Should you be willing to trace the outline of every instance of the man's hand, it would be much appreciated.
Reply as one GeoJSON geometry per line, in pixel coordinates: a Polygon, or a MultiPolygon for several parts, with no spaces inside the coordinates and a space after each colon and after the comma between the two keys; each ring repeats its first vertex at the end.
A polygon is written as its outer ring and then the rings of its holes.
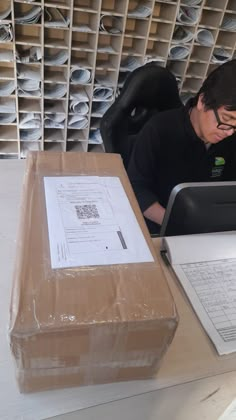
{"type": "Polygon", "coordinates": [[[148,219],[160,225],[162,224],[165,212],[165,209],[157,202],[155,202],[147,209],[143,212],[143,215],[148,219]]]}

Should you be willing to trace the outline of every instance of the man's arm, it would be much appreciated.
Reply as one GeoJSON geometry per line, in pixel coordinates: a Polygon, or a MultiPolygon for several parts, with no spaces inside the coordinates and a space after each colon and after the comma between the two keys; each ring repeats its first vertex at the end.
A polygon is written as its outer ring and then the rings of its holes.
{"type": "Polygon", "coordinates": [[[129,163],[128,172],[129,177],[141,209],[146,218],[160,225],[161,225],[164,216],[165,210],[158,202],[157,192],[155,186],[156,186],[158,166],[159,156],[159,140],[154,117],[148,121],[137,137],[132,155],[129,163]]]}
{"type": "Polygon", "coordinates": [[[231,139],[226,139],[226,143],[228,140],[228,147],[230,151],[229,156],[230,157],[226,158],[226,164],[223,173],[223,180],[226,181],[236,181],[236,132],[232,137],[231,135],[231,139]]]}

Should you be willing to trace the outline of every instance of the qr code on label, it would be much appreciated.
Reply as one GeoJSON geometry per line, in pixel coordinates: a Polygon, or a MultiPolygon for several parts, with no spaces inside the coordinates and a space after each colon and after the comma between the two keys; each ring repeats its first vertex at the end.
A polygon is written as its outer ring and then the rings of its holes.
{"type": "Polygon", "coordinates": [[[94,219],[100,218],[100,216],[96,205],[94,204],[89,205],[85,204],[87,205],[77,205],[75,206],[76,212],[78,219],[85,219],[96,218],[94,219]]]}

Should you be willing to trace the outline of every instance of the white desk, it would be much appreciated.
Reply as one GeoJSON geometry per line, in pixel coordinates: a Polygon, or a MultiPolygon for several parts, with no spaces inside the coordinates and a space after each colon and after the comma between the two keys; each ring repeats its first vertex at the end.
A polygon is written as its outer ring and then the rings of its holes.
{"type": "MultiPolygon", "coordinates": [[[[0,263],[1,271],[0,282],[1,288],[0,301],[2,309],[0,328],[0,420],[35,420],[53,418],[63,420],[69,419],[92,420],[121,419],[150,420],[154,419],[167,420],[197,420],[201,419],[216,420],[226,407],[236,395],[236,373],[231,371],[236,370],[236,355],[218,357],[213,347],[201,327],[178,283],[166,267],[164,269],[177,306],[180,317],[180,322],[177,332],[156,379],[152,380],[85,387],[62,390],[26,395],[19,395],[14,378],[13,365],[6,337],[6,326],[8,318],[9,299],[14,258],[17,220],[21,185],[24,165],[23,161],[9,161],[1,160],[0,165],[0,236],[1,242],[0,263]]],[[[154,240],[158,253],[159,240],[154,240]]]]}

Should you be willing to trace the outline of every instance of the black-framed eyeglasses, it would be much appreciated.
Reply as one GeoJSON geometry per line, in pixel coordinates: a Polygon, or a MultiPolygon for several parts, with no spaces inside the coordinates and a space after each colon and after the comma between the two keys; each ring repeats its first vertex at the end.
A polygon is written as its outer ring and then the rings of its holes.
{"type": "Polygon", "coordinates": [[[219,115],[216,109],[213,109],[214,114],[217,121],[217,128],[221,130],[228,131],[234,129],[232,130],[236,131],[236,126],[231,125],[229,124],[223,123],[220,119],[219,115]]]}

